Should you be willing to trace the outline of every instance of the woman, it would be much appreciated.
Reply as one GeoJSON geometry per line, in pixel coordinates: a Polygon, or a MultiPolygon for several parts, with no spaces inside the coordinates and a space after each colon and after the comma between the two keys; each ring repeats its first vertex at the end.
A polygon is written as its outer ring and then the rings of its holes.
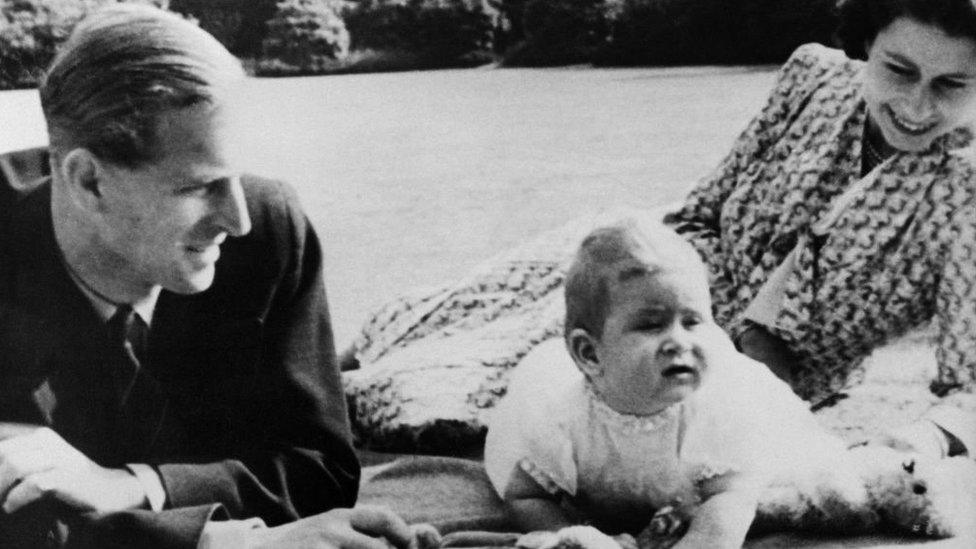
{"type": "MultiPolygon", "coordinates": [[[[815,45],[801,46],[784,67],[765,108],[745,130],[726,159],[694,189],[681,209],[665,219],[696,246],[709,266],[717,319],[746,353],[765,362],[816,407],[831,402],[855,376],[861,360],[882,343],[937,318],[939,375],[932,387],[943,401],[921,420],[889,435],[887,443],[945,455],[962,453],[976,446],[974,387],[976,381],[976,178],[974,163],[961,152],[973,138],[967,127],[976,111],[976,5],[970,0],[845,0],[840,3],[842,52],[815,45]]],[[[383,369],[422,370],[434,363],[458,366],[436,357],[464,351],[463,366],[475,361],[492,371],[467,395],[468,408],[487,407],[504,383],[504,372],[543,336],[558,332],[558,306],[563,256],[586,230],[576,225],[536,240],[514,253],[492,260],[459,284],[392,303],[371,319],[356,346],[357,357],[383,369]],[[498,352],[501,340],[509,352],[498,352]]],[[[407,401],[394,378],[392,386],[364,372],[352,376],[347,387],[360,405],[359,427],[374,440],[383,429],[396,430],[388,410],[407,401]]]]}
{"type": "MultiPolygon", "coordinates": [[[[885,341],[936,318],[938,375],[931,389],[941,396],[972,388],[976,377],[976,212],[974,164],[957,151],[973,140],[968,126],[976,112],[976,4],[968,0],[846,0],[840,4],[840,35],[846,54],[815,45],[802,46],[787,62],[765,109],[738,139],[730,155],[692,191],[681,210],[666,218],[697,247],[709,265],[717,318],[746,353],[765,362],[803,396],[816,402],[831,398],[846,385],[864,357],[885,341]]],[[[972,424],[956,410],[942,406],[927,415],[946,432],[927,421],[902,430],[897,437],[916,447],[938,444],[943,453],[958,453],[973,441],[972,424]]],[[[954,395],[945,404],[967,399],[954,395]]]]}

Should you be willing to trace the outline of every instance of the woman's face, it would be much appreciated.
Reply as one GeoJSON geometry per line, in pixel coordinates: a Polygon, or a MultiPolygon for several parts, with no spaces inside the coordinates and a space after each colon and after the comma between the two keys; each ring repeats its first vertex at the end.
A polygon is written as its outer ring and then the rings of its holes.
{"type": "Polygon", "coordinates": [[[927,149],[935,138],[973,120],[976,113],[976,41],[966,38],[949,36],[938,27],[923,23],[908,17],[900,17],[880,31],[868,48],[868,59],[864,75],[864,95],[871,120],[891,146],[904,151],[921,151],[927,149]]]}

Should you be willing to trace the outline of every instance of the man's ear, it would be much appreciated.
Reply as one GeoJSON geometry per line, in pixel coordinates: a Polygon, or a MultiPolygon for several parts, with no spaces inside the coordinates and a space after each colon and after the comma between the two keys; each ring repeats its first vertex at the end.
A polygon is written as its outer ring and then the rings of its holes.
{"type": "Polygon", "coordinates": [[[100,179],[103,169],[99,160],[91,152],[84,148],[75,148],[64,155],[61,162],[60,171],[62,177],[70,186],[82,192],[82,195],[92,198],[101,198],[100,179]]]}
{"type": "Polygon", "coordinates": [[[596,346],[596,340],[587,330],[580,328],[574,328],[568,335],[566,339],[568,351],[579,369],[590,379],[595,379],[602,375],[603,369],[598,357],[596,346]]]}

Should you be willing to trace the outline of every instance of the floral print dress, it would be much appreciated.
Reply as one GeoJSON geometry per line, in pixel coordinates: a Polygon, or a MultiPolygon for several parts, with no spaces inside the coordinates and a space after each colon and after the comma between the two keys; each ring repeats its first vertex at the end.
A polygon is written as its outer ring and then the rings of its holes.
{"type": "Polygon", "coordinates": [[[749,325],[746,310],[774,272],[779,271],[780,292],[773,292],[775,316],[768,327],[800,357],[794,390],[812,401],[827,398],[857,379],[860,363],[877,345],[936,319],[938,374],[931,387],[940,396],[960,388],[972,390],[976,374],[976,179],[970,151],[971,131],[962,128],[939,138],[923,153],[897,152],[862,178],[862,138],[866,114],[860,79],[862,63],[847,59],[842,52],[811,43],[798,49],[785,65],[763,112],[751,122],[722,163],[693,189],[682,208],[665,219],[698,248],[710,271],[716,320],[735,337],[749,325]]]}

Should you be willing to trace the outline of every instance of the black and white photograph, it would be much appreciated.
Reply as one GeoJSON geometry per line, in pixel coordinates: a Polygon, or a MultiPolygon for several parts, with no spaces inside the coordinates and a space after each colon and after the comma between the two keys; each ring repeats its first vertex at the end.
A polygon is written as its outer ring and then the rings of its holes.
{"type": "Polygon", "coordinates": [[[976,549],[976,0],[0,0],[0,549],[976,549]]]}

